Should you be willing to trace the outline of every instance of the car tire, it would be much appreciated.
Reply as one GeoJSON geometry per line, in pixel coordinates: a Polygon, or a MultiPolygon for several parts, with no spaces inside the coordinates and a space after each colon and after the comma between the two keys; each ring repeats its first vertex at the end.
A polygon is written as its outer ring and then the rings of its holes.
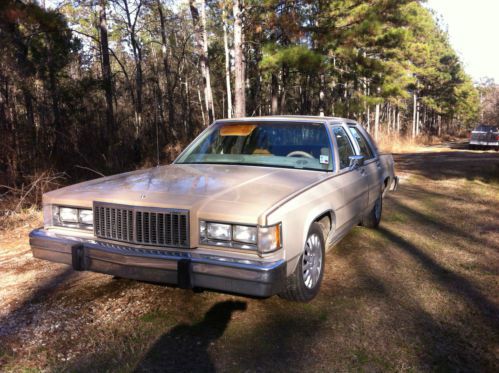
{"type": "Polygon", "coordinates": [[[324,269],[325,247],[325,242],[322,228],[320,224],[314,222],[311,226],[308,233],[303,252],[301,256],[294,272],[286,280],[286,284],[284,290],[278,295],[285,299],[298,302],[309,302],[318,294],[323,277],[324,269]]]}
{"type": "Polygon", "coordinates": [[[366,214],[362,217],[361,224],[363,226],[367,228],[371,228],[374,229],[378,227],[380,223],[382,214],[382,206],[383,202],[382,193],[376,201],[375,204],[371,210],[366,214]]]}

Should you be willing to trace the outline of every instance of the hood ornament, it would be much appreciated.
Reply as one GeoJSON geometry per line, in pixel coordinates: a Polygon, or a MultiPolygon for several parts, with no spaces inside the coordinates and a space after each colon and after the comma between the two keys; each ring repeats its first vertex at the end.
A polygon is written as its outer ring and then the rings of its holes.
{"type": "Polygon", "coordinates": [[[141,194],[140,199],[145,199],[146,197],[146,195],[145,194],[141,194]]]}

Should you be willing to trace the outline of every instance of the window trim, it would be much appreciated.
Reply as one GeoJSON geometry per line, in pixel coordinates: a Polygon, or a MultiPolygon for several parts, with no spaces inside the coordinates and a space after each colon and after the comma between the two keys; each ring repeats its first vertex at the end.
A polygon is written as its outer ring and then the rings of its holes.
{"type": "Polygon", "coordinates": [[[364,164],[368,164],[374,161],[378,161],[378,154],[377,152],[372,145],[370,141],[365,135],[358,124],[354,123],[347,123],[348,131],[349,135],[354,141],[358,154],[356,155],[363,155],[362,152],[360,145],[355,137],[351,132],[350,129],[353,128],[360,134],[365,141],[370,150],[372,154],[372,157],[365,160],[364,164]]]}
{"type": "Polygon", "coordinates": [[[337,160],[337,168],[339,173],[342,173],[352,171],[349,166],[347,166],[343,168],[341,168],[340,160],[339,149],[338,143],[335,135],[334,134],[334,130],[335,128],[339,128],[343,129],[344,133],[345,133],[353,151],[353,155],[356,155],[357,151],[355,144],[352,140],[348,131],[342,123],[334,123],[330,125],[330,132],[331,130],[330,136],[335,139],[334,140],[335,153],[337,160]]]}

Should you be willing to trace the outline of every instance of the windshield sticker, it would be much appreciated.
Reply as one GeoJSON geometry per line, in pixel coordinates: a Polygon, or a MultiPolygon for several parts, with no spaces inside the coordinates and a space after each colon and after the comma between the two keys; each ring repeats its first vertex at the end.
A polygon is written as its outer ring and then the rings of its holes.
{"type": "Polygon", "coordinates": [[[329,164],[329,156],[325,155],[320,155],[320,163],[323,164],[329,164]]]}

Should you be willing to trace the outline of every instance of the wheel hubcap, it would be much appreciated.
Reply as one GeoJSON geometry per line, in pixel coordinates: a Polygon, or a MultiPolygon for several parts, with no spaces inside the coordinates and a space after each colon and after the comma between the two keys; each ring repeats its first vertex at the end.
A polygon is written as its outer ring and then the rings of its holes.
{"type": "Polygon", "coordinates": [[[319,280],[321,274],[322,266],[322,247],[321,242],[318,235],[314,233],[308,237],[305,246],[305,250],[302,259],[303,280],[306,287],[310,289],[314,288],[317,284],[319,280]]]}

